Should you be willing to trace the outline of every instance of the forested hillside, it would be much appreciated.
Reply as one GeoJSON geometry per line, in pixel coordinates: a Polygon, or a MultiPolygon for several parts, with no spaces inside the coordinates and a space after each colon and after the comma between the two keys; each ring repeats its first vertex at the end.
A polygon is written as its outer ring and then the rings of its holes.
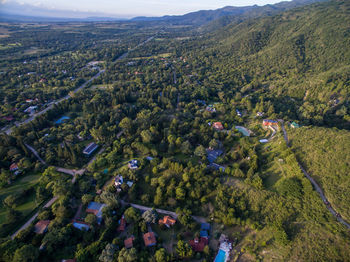
{"type": "Polygon", "coordinates": [[[0,147],[0,262],[33,261],[47,262],[74,259],[78,262],[94,261],[152,261],[159,262],[182,261],[290,261],[348,261],[350,256],[349,164],[350,136],[349,88],[350,82],[350,3],[343,1],[329,1],[257,18],[253,13],[243,19],[223,18],[203,27],[180,25],[165,21],[131,22],[8,24],[0,25],[0,55],[5,59],[0,64],[0,122],[1,126],[0,147]],[[301,163],[325,192],[326,198],[311,177],[299,167],[301,163]]]}
{"type": "Polygon", "coordinates": [[[350,194],[349,190],[350,186],[350,178],[349,174],[350,166],[350,131],[316,127],[304,127],[291,132],[290,131],[292,147],[295,151],[298,158],[305,167],[324,189],[329,200],[333,203],[339,213],[340,212],[348,221],[350,217],[350,210],[348,204],[350,200],[350,194]]]}
{"type": "Polygon", "coordinates": [[[287,116],[293,119],[299,119],[305,123],[333,126],[350,129],[349,93],[350,72],[350,3],[346,1],[331,1],[311,5],[291,10],[272,17],[253,19],[239,23],[235,22],[208,36],[194,43],[189,47],[188,54],[190,63],[197,69],[221,82],[225,88],[238,91],[243,95],[256,95],[257,99],[262,95],[273,102],[276,112],[280,117],[287,116]]]}

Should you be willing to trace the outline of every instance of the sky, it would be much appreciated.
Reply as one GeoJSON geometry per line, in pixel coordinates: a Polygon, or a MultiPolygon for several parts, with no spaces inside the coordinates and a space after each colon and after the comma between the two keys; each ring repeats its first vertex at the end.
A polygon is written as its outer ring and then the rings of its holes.
{"type": "Polygon", "coordinates": [[[258,5],[272,4],[283,1],[281,0],[0,0],[0,3],[7,3],[16,2],[22,4],[27,4],[42,8],[65,10],[83,12],[89,12],[110,14],[116,16],[120,15],[125,16],[152,16],[175,15],[179,15],[194,11],[220,8],[226,6],[245,6],[257,4],[258,5]]]}

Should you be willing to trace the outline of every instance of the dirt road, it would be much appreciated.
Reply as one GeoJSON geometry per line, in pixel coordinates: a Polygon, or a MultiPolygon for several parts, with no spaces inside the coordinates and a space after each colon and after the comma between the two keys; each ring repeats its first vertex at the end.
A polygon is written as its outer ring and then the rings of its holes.
{"type": "MultiPolygon", "coordinates": [[[[300,168],[304,174],[312,184],[315,189],[320,196],[326,206],[326,207],[337,220],[344,225],[349,229],[350,229],[350,224],[348,223],[343,219],[339,216],[336,214],[338,214],[333,208],[325,196],[324,193],[321,188],[311,176],[306,171],[298,161],[298,164],[300,168]]],[[[284,136],[284,140],[285,140],[288,147],[290,147],[288,137],[286,130],[284,126],[284,121],[280,119],[278,120],[281,124],[282,129],[284,136]]]]}
{"type": "MultiPolygon", "coordinates": [[[[12,235],[11,236],[12,239],[14,239],[19,233],[20,232],[25,229],[29,227],[31,223],[35,220],[39,213],[40,212],[36,212],[25,224],[12,235]]],[[[57,199],[57,197],[53,197],[52,199],[47,202],[44,206],[44,208],[47,208],[51,206],[57,199]]]]}

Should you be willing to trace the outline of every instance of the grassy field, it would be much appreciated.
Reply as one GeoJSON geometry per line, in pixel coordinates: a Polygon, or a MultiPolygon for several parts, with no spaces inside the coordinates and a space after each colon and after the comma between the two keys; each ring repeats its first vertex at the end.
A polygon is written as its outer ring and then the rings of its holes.
{"type": "MultiPolygon", "coordinates": [[[[37,183],[40,177],[40,175],[36,174],[30,174],[28,175],[27,175],[22,178],[17,179],[12,185],[7,188],[1,189],[0,194],[0,224],[4,223],[6,219],[6,210],[3,204],[3,201],[8,195],[13,194],[18,194],[23,190],[27,189],[37,183]]],[[[25,216],[32,212],[32,210],[36,207],[35,198],[35,193],[33,193],[22,204],[16,207],[16,210],[20,211],[25,216]]]]}

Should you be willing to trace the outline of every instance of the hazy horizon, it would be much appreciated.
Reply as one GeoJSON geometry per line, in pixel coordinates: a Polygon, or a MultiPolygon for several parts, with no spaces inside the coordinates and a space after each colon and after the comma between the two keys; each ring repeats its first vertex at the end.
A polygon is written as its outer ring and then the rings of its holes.
{"type": "Polygon", "coordinates": [[[245,1],[241,0],[224,0],[218,1],[204,0],[200,1],[196,0],[152,0],[148,1],[142,0],[117,1],[109,0],[99,0],[98,2],[91,0],[78,0],[74,1],[64,0],[19,0],[0,0],[2,11],[8,9],[14,13],[16,12],[15,7],[26,13],[28,15],[38,15],[57,16],[65,16],[70,17],[74,16],[78,17],[87,16],[105,16],[125,18],[129,18],[139,16],[153,16],[176,15],[182,15],[191,12],[202,10],[218,9],[227,6],[244,6],[274,4],[283,1],[279,0],[249,0],[245,1]],[[39,14],[43,10],[47,10],[48,14],[39,14]]]}

